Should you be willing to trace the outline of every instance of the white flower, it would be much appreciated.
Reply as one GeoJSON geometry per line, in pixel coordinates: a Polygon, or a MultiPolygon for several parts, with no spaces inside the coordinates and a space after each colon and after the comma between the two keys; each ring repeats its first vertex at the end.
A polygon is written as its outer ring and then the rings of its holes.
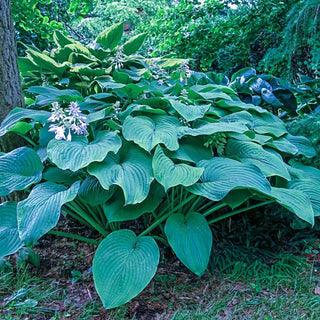
{"type": "Polygon", "coordinates": [[[183,71],[187,79],[189,79],[191,76],[193,72],[194,71],[190,70],[189,65],[189,61],[187,60],[185,61],[182,63],[181,63],[179,68],[183,71]]]}
{"type": "Polygon", "coordinates": [[[69,128],[68,134],[66,140],[67,141],[71,141],[72,136],[71,138],[71,132],[69,128]]]}
{"type": "Polygon", "coordinates": [[[67,109],[62,109],[59,103],[55,102],[52,105],[52,113],[50,117],[49,116],[49,121],[57,123],[49,126],[49,132],[55,132],[55,139],[60,140],[64,139],[67,141],[71,141],[72,137],[71,129],[75,134],[79,135],[84,134],[84,135],[88,134],[87,129],[88,124],[84,122],[88,119],[82,113],[77,102],[71,102],[67,109]],[[69,130],[66,138],[65,131],[69,130]]]}
{"type": "Polygon", "coordinates": [[[123,67],[123,63],[126,61],[126,57],[127,57],[123,52],[123,46],[121,46],[118,50],[115,57],[111,57],[110,59],[113,66],[114,65],[116,69],[119,69],[123,67]]]}
{"type": "Polygon", "coordinates": [[[79,122],[81,123],[79,125],[73,124],[71,125],[70,129],[74,131],[75,134],[79,135],[83,134],[87,134],[88,133],[86,129],[87,129],[88,124],[83,122],[79,122]]]}
{"type": "Polygon", "coordinates": [[[51,116],[47,119],[51,122],[60,121],[58,120],[63,120],[65,118],[65,114],[63,110],[58,102],[53,102],[52,105],[51,112],[52,110],[51,116]]]}
{"type": "Polygon", "coordinates": [[[66,130],[65,126],[50,125],[49,130],[49,132],[54,132],[55,134],[55,139],[58,140],[66,139],[65,134],[65,128],[66,130]]]}

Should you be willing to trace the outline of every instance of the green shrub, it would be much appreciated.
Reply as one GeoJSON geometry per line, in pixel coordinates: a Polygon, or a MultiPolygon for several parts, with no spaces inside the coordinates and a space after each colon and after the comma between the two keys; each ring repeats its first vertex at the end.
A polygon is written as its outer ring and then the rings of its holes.
{"type": "Polygon", "coordinates": [[[292,8],[289,13],[287,20],[287,24],[282,33],[283,37],[279,45],[269,51],[261,63],[265,68],[267,70],[272,73],[281,72],[282,77],[285,77],[291,79],[297,78],[298,73],[305,74],[313,77],[316,72],[319,71],[320,55],[320,48],[319,44],[320,38],[320,24],[319,13],[320,5],[318,0],[308,0],[304,1],[298,1],[292,8]]]}
{"type": "Polygon", "coordinates": [[[72,237],[98,245],[93,262],[93,275],[96,288],[105,308],[109,309],[126,303],[143,290],[157,271],[160,254],[156,241],[169,245],[185,266],[200,277],[207,269],[212,247],[212,236],[210,225],[234,215],[276,202],[313,226],[315,216],[320,215],[319,194],[320,170],[291,161],[298,155],[313,157],[316,153],[307,138],[290,135],[282,121],[265,109],[242,101],[232,88],[214,83],[207,74],[192,72],[185,60],[156,58],[147,60],[135,53],[142,44],[146,34],[139,35],[120,46],[124,24],[118,23],[101,33],[92,44],[85,46],[56,32],[54,38],[58,48],[48,52],[27,49],[27,57],[19,60],[28,104],[26,109],[15,108],[0,125],[0,137],[11,131],[25,138],[29,145],[0,155],[0,196],[7,196],[17,190],[24,190],[25,199],[17,203],[12,201],[0,204],[0,257],[14,253],[24,246],[32,246],[44,235],[49,232],[58,236],[72,237]],[[67,214],[100,234],[97,240],[50,230],[56,226],[61,214],[67,214]]]}
{"type": "MultiPolygon", "coordinates": [[[[271,1],[240,1],[236,10],[229,8],[230,1],[205,0],[207,1],[181,1],[177,5],[161,11],[151,24],[151,30],[148,24],[146,28],[154,39],[154,55],[173,54],[182,58],[194,58],[197,69],[210,70],[221,72],[233,71],[248,66],[258,67],[261,60],[270,48],[277,47],[282,40],[282,30],[286,27],[288,13],[297,0],[288,0],[275,3],[271,1]]],[[[282,68],[277,68],[277,76],[282,68]]]]}
{"type": "Polygon", "coordinates": [[[301,161],[307,165],[311,165],[319,169],[320,169],[320,112],[314,112],[316,113],[307,114],[292,121],[288,124],[288,128],[289,132],[295,135],[300,135],[309,138],[312,143],[315,147],[317,154],[315,158],[310,159],[302,157],[301,161]]]}

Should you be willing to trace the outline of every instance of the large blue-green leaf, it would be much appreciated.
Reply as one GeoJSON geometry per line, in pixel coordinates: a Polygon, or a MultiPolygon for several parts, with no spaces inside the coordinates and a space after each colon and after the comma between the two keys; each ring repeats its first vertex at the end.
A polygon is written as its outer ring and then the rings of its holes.
{"type": "Polygon", "coordinates": [[[299,190],[272,187],[272,195],[278,203],[290,211],[294,213],[300,218],[308,222],[313,225],[314,223],[314,213],[311,202],[307,195],[303,192],[299,190]]]}
{"type": "Polygon", "coordinates": [[[49,118],[51,114],[50,112],[40,110],[36,110],[20,108],[14,108],[9,114],[3,121],[1,124],[0,129],[0,137],[4,135],[10,129],[19,121],[23,119],[33,119],[36,121],[43,123],[47,123],[49,118]]]}
{"type": "Polygon", "coordinates": [[[299,180],[296,180],[290,181],[287,186],[291,189],[302,191],[303,193],[307,195],[311,202],[315,216],[320,216],[320,183],[314,180],[308,179],[303,179],[299,180]]]}
{"type": "Polygon", "coordinates": [[[32,149],[26,147],[22,147],[14,150],[6,154],[0,155],[0,196],[4,196],[9,194],[15,190],[22,190],[33,184],[38,182],[41,180],[43,167],[42,163],[37,153],[32,149]]]}
{"type": "Polygon", "coordinates": [[[189,122],[203,117],[208,110],[210,106],[209,104],[205,105],[188,105],[181,102],[177,100],[172,99],[168,99],[168,100],[173,108],[183,117],[189,122]]]}
{"type": "Polygon", "coordinates": [[[92,142],[89,143],[87,138],[83,136],[74,136],[72,140],[73,141],[59,140],[54,139],[49,142],[47,150],[49,159],[61,169],[69,169],[73,171],[76,171],[87,166],[94,161],[102,162],[109,152],[118,152],[121,146],[121,140],[116,132],[105,131],[101,131],[92,142]]]}
{"type": "Polygon", "coordinates": [[[173,159],[177,159],[186,161],[194,163],[196,163],[202,160],[208,160],[212,158],[213,157],[213,153],[211,149],[209,148],[204,147],[204,145],[205,141],[202,141],[200,137],[194,137],[191,136],[183,138],[179,141],[179,149],[175,151],[169,152],[168,153],[169,157],[173,159]]]}
{"type": "Polygon", "coordinates": [[[23,243],[19,236],[17,225],[17,209],[16,211],[17,204],[14,202],[6,202],[1,204],[0,205],[0,258],[14,253],[18,251],[23,245],[23,243]]]}
{"type": "Polygon", "coordinates": [[[210,100],[221,99],[228,100],[232,100],[232,97],[229,95],[225,93],[218,90],[213,90],[215,91],[201,92],[197,92],[203,99],[210,100]]]}
{"type": "Polygon", "coordinates": [[[47,181],[57,183],[61,183],[66,185],[70,185],[79,180],[80,178],[80,172],[74,172],[70,170],[63,170],[56,167],[48,167],[43,173],[43,179],[47,181]]]}
{"type": "Polygon", "coordinates": [[[82,183],[79,189],[79,190],[78,194],[82,201],[83,201],[93,206],[101,205],[109,199],[114,193],[114,189],[107,190],[102,187],[99,181],[95,177],[91,176],[88,176],[82,183]]]}
{"type": "Polygon", "coordinates": [[[120,230],[114,232],[109,235],[102,241],[97,250],[93,262],[93,276],[96,289],[103,303],[105,309],[109,309],[117,307],[126,303],[140,293],[148,284],[156,273],[160,255],[158,247],[155,241],[150,237],[145,237],[137,238],[135,234],[129,230],[120,230]]]}
{"type": "Polygon", "coordinates": [[[253,126],[253,118],[252,116],[249,112],[245,111],[241,111],[239,112],[235,112],[225,116],[218,120],[221,122],[230,123],[242,123],[246,125],[250,128],[253,126]]]}
{"type": "Polygon", "coordinates": [[[162,186],[153,181],[150,188],[150,191],[147,197],[143,202],[133,205],[125,205],[125,201],[123,193],[120,189],[116,191],[113,195],[103,206],[105,214],[109,222],[124,221],[133,220],[138,218],[143,214],[152,212],[158,207],[162,200],[165,195],[165,193],[162,186]]]}
{"type": "Polygon", "coordinates": [[[131,100],[135,100],[137,99],[141,96],[144,91],[144,90],[148,88],[147,86],[143,86],[132,83],[130,83],[121,88],[115,89],[115,92],[119,95],[117,96],[133,99],[131,100]]]}
{"type": "Polygon", "coordinates": [[[254,119],[254,131],[259,134],[269,134],[275,137],[280,137],[288,133],[285,125],[282,120],[281,120],[276,116],[269,112],[266,113],[262,114],[252,114],[252,115],[254,119]]]}
{"type": "Polygon", "coordinates": [[[238,161],[226,158],[212,158],[214,159],[201,161],[196,165],[199,167],[203,167],[205,170],[201,178],[202,183],[198,183],[192,186],[187,188],[190,192],[207,198],[214,201],[221,201],[232,189],[247,189],[256,191],[263,194],[270,195],[271,191],[271,187],[268,181],[262,173],[259,168],[251,164],[247,164],[239,162],[238,161]]]}
{"type": "Polygon", "coordinates": [[[197,275],[200,276],[204,273],[207,268],[211,251],[212,243],[212,234],[209,226],[205,218],[200,213],[190,213],[186,216],[179,214],[175,214],[169,217],[165,225],[165,232],[169,243],[175,253],[184,265],[197,275]]]}
{"type": "Polygon", "coordinates": [[[99,34],[95,41],[96,42],[102,45],[103,47],[111,49],[111,50],[115,48],[121,40],[123,32],[123,21],[119,23],[115,24],[105,30],[99,34]]]}
{"type": "Polygon", "coordinates": [[[262,145],[265,145],[267,142],[272,141],[272,137],[270,136],[262,135],[258,134],[254,134],[254,136],[251,136],[251,134],[245,133],[229,133],[228,136],[229,138],[233,138],[237,140],[244,141],[248,141],[255,142],[262,145]]]}
{"type": "Polygon", "coordinates": [[[295,136],[288,134],[286,137],[289,142],[297,147],[298,150],[297,155],[303,155],[309,158],[316,156],[316,152],[310,141],[310,140],[303,136],[295,136]]]}
{"type": "Polygon", "coordinates": [[[180,138],[187,135],[192,136],[211,135],[220,132],[230,132],[243,133],[249,130],[247,126],[240,122],[236,123],[202,123],[196,127],[192,128],[190,127],[184,127],[180,128],[179,133],[179,138],[180,138]]]}
{"type": "Polygon", "coordinates": [[[298,153],[298,148],[293,144],[286,139],[286,137],[281,137],[277,139],[274,139],[266,144],[266,146],[268,146],[278,150],[282,152],[294,155],[298,153]]]}
{"type": "Polygon", "coordinates": [[[125,120],[123,124],[123,135],[125,139],[129,141],[133,141],[141,147],[149,152],[158,144],[163,143],[166,147],[168,149],[172,151],[179,149],[178,138],[178,131],[181,125],[176,117],[164,116],[160,115],[151,117],[141,116],[134,117],[128,116],[125,120]]]}
{"type": "Polygon", "coordinates": [[[289,180],[291,179],[290,175],[283,160],[281,159],[280,155],[278,156],[264,149],[261,145],[248,141],[240,141],[232,139],[229,139],[225,149],[225,156],[232,157],[238,159],[242,162],[246,163],[250,163],[256,165],[267,177],[272,176],[279,176],[289,180]]]}
{"type": "Polygon", "coordinates": [[[253,196],[254,193],[249,190],[243,189],[237,190],[239,189],[236,189],[229,192],[226,197],[224,197],[222,201],[232,208],[232,210],[233,210],[238,207],[244,203],[253,196]]]}
{"type": "Polygon", "coordinates": [[[198,181],[204,170],[203,168],[199,168],[195,167],[185,164],[175,164],[170,158],[166,156],[164,152],[160,146],[157,146],[154,154],[152,163],[154,175],[157,181],[164,187],[165,191],[172,187],[179,185],[188,186],[192,185],[198,181]]]}
{"type": "Polygon", "coordinates": [[[142,202],[147,197],[153,177],[152,168],[152,161],[150,155],[140,148],[126,142],[121,149],[118,154],[110,153],[108,155],[102,163],[92,163],[88,168],[88,172],[96,177],[99,181],[103,188],[108,189],[113,185],[117,185],[123,189],[125,200],[125,204],[134,204],[142,202]]]}
{"type": "Polygon", "coordinates": [[[309,166],[303,165],[302,163],[294,161],[289,161],[290,165],[295,169],[296,172],[298,170],[299,173],[297,177],[300,179],[311,179],[315,180],[320,183],[320,170],[316,168],[309,166]]]}
{"type": "Polygon", "coordinates": [[[37,240],[51,229],[55,227],[59,219],[61,208],[64,204],[71,201],[76,197],[81,182],[76,182],[68,189],[64,186],[49,182],[42,183],[33,188],[27,199],[18,203],[17,209],[18,219],[18,227],[20,238],[28,244],[34,243],[37,240]]]}
{"type": "Polygon", "coordinates": [[[221,108],[226,109],[230,112],[236,112],[244,110],[249,111],[254,111],[259,114],[268,114],[268,111],[265,109],[255,105],[242,102],[240,99],[236,100],[232,99],[234,100],[221,99],[221,100],[215,102],[216,105],[221,108]]]}
{"type": "Polygon", "coordinates": [[[83,100],[83,97],[82,97],[80,92],[76,90],[68,89],[59,89],[52,86],[34,86],[27,89],[28,92],[37,95],[35,103],[35,105],[43,106],[50,103],[57,101],[73,101],[77,100],[79,101],[83,100]]]}

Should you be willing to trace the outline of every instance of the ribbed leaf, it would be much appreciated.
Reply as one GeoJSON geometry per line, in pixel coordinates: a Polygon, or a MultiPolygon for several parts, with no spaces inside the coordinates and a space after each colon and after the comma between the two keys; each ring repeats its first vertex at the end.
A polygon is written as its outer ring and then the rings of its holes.
{"type": "Polygon", "coordinates": [[[67,69],[67,65],[58,63],[50,57],[42,53],[38,52],[34,50],[28,49],[27,51],[27,55],[30,61],[34,64],[41,70],[47,70],[51,71],[56,74],[60,79],[67,69]]]}
{"type": "Polygon", "coordinates": [[[91,176],[88,176],[82,183],[79,190],[78,194],[82,201],[86,202],[90,205],[95,206],[100,205],[107,201],[114,193],[114,189],[107,190],[102,187],[100,183],[95,177],[91,176]]]}
{"type": "Polygon", "coordinates": [[[249,130],[247,126],[240,122],[238,123],[202,123],[198,126],[194,128],[186,127],[182,127],[179,131],[179,138],[180,138],[187,135],[192,136],[211,135],[220,132],[232,132],[241,133],[245,132],[249,130]]]}
{"type": "Polygon", "coordinates": [[[184,164],[175,164],[170,158],[166,156],[164,152],[160,146],[157,146],[156,150],[154,154],[152,163],[154,175],[157,181],[164,187],[165,191],[172,187],[179,185],[188,186],[192,185],[198,181],[204,170],[203,168],[199,168],[184,164]]]}
{"type": "Polygon", "coordinates": [[[32,149],[26,147],[22,147],[14,150],[6,154],[0,155],[0,196],[4,196],[9,194],[15,190],[22,190],[33,184],[38,182],[41,180],[43,167],[42,163],[37,153],[32,149]]]}
{"type": "Polygon", "coordinates": [[[148,284],[155,275],[159,261],[159,250],[155,241],[150,237],[145,237],[137,238],[135,234],[129,230],[120,230],[112,233],[102,241],[97,250],[93,262],[93,276],[96,289],[102,301],[105,308],[109,309],[117,307],[126,303],[139,294],[148,284]]]}
{"type": "Polygon", "coordinates": [[[210,106],[209,104],[205,105],[188,105],[181,102],[177,100],[169,99],[168,100],[173,108],[183,117],[189,122],[203,117],[208,110],[210,106]]]}
{"type": "Polygon", "coordinates": [[[121,146],[121,140],[116,132],[105,131],[101,131],[93,141],[89,143],[86,137],[82,136],[73,136],[72,141],[58,140],[54,139],[49,142],[47,150],[49,159],[61,169],[69,169],[73,171],[76,171],[87,166],[94,161],[102,162],[109,152],[118,152],[121,146]]]}
{"type": "Polygon", "coordinates": [[[259,144],[263,145],[267,143],[272,141],[272,137],[271,136],[256,134],[255,132],[254,136],[251,136],[251,134],[247,134],[250,132],[246,133],[230,133],[229,132],[228,137],[233,138],[237,140],[244,141],[248,141],[255,142],[259,144]]]}
{"type": "Polygon", "coordinates": [[[296,170],[302,171],[301,172],[299,175],[299,179],[313,179],[319,182],[320,184],[320,170],[316,168],[309,166],[303,165],[302,163],[294,161],[289,161],[290,165],[296,170]]]}
{"type": "Polygon", "coordinates": [[[231,123],[242,123],[246,125],[250,128],[253,126],[253,118],[252,116],[249,112],[245,111],[241,111],[239,112],[235,112],[225,116],[220,119],[220,122],[231,123]]]}
{"type": "Polygon", "coordinates": [[[111,185],[117,185],[123,189],[125,200],[125,204],[134,204],[142,202],[147,197],[153,177],[152,170],[152,161],[150,156],[145,151],[140,148],[128,143],[123,146],[117,156],[113,153],[109,154],[102,163],[92,163],[88,168],[88,172],[92,175],[96,176],[103,188],[108,190],[111,185]]]}
{"type": "Polygon", "coordinates": [[[291,143],[284,137],[281,137],[277,139],[274,139],[266,144],[266,146],[269,146],[278,150],[289,154],[294,155],[298,153],[298,149],[295,145],[291,143]]]}
{"type": "Polygon", "coordinates": [[[249,191],[251,190],[241,189],[243,190],[233,190],[228,193],[226,197],[224,197],[222,201],[232,208],[232,210],[233,210],[241,205],[253,196],[253,193],[249,191]]]}
{"type": "Polygon", "coordinates": [[[282,120],[281,120],[276,116],[269,112],[266,113],[262,114],[252,114],[252,115],[254,119],[254,131],[259,134],[269,134],[275,137],[280,137],[288,133],[285,125],[282,120]]]}
{"type": "Polygon", "coordinates": [[[211,251],[212,243],[212,234],[209,226],[205,218],[200,213],[190,213],[186,216],[179,214],[175,214],[169,217],[165,225],[165,232],[169,243],[175,253],[184,265],[197,275],[200,276],[204,273],[207,268],[211,251]]]}
{"type": "Polygon", "coordinates": [[[202,183],[198,183],[192,186],[187,188],[190,192],[207,198],[214,201],[221,201],[232,189],[245,189],[254,190],[264,194],[270,195],[271,191],[270,184],[260,170],[256,166],[239,162],[228,158],[212,158],[214,159],[201,161],[196,165],[199,167],[203,167],[205,170],[201,178],[202,183]]]}
{"type": "Polygon", "coordinates": [[[19,234],[21,239],[28,244],[34,243],[37,240],[51,229],[55,227],[59,219],[62,205],[73,200],[76,196],[81,182],[76,182],[68,189],[64,186],[49,182],[42,183],[33,188],[27,199],[18,203],[17,209],[19,234]]]}
{"type": "Polygon", "coordinates": [[[135,53],[139,50],[143,43],[147,35],[147,33],[143,33],[132,37],[123,45],[123,50],[124,54],[128,55],[128,56],[135,53]]]}
{"type": "Polygon", "coordinates": [[[46,170],[43,174],[43,179],[50,182],[66,184],[66,185],[70,185],[79,180],[79,177],[80,173],[78,172],[73,172],[70,170],[63,170],[56,167],[50,167],[46,169],[46,170]]]}
{"type": "Polygon", "coordinates": [[[178,138],[178,131],[180,127],[180,124],[177,118],[168,116],[162,116],[157,116],[150,117],[140,116],[134,117],[128,116],[123,123],[123,135],[125,139],[129,141],[133,141],[141,147],[149,152],[158,144],[163,143],[166,147],[168,149],[172,151],[179,149],[178,138]]]}
{"type": "Polygon", "coordinates": [[[124,221],[133,220],[139,218],[142,214],[153,212],[158,206],[161,202],[165,194],[163,187],[155,182],[153,182],[150,187],[150,191],[147,197],[143,202],[133,205],[125,205],[124,195],[121,190],[116,191],[112,197],[103,205],[104,212],[109,222],[124,221]]]}
{"type": "Polygon", "coordinates": [[[229,157],[237,158],[244,163],[248,163],[256,165],[265,175],[266,177],[275,176],[279,176],[289,180],[291,179],[285,164],[281,158],[270,152],[264,149],[261,145],[248,141],[240,141],[232,139],[229,139],[225,149],[225,155],[229,157]]]}
{"type": "Polygon", "coordinates": [[[21,108],[14,108],[9,114],[3,121],[1,124],[0,129],[0,137],[4,135],[10,129],[19,121],[26,118],[30,119],[34,119],[36,121],[43,123],[47,123],[49,117],[50,117],[51,113],[46,111],[21,108]]]}
{"type": "Polygon", "coordinates": [[[0,205],[0,258],[14,253],[18,251],[23,245],[23,243],[19,236],[17,225],[17,209],[16,211],[17,204],[14,202],[6,202],[1,204],[0,205]]]}
{"type": "Polygon", "coordinates": [[[296,180],[290,181],[287,186],[291,189],[302,191],[303,193],[307,195],[311,202],[315,216],[320,216],[320,183],[314,180],[308,179],[305,179],[301,180],[296,180]]]}
{"type": "Polygon", "coordinates": [[[303,192],[299,190],[279,188],[274,188],[273,186],[272,191],[272,195],[278,203],[290,211],[294,213],[300,218],[308,222],[313,225],[314,223],[314,213],[311,202],[307,195],[303,192]]]}
{"type": "Polygon", "coordinates": [[[59,89],[52,86],[47,86],[43,87],[39,86],[35,86],[28,88],[26,91],[35,95],[37,95],[35,103],[35,105],[40,106],[44,106],[50,103],[57,101],[73,101],[77,100],[78,101],[82,101],[83,99],[80,92],[76,90],[68,89],[59,89]]]}
{"type": "Polygon", "coordinates": [[[297,155],[303,155],[309,158],[316,156],[316,152],[310,141],[310,140],[303,136],[295,136],[288,134],[286,137],[289,142],[297,147],[298,151],[297,155]]]}
{"type": "Polygon", "coordinates": [[[63,47],[69,44],[75,43],[75,40],[72,39],[65,36],[61,31],[57,30],[55,32],[54,30],[53,38],[54,42],[58,45],[57,46],[64,48],[63,47]]]}
{"type": "Polygon", "coordinates": [[[135,99],[133,100],[137,99],[141,96],[145,89],[149,89],[148,88],[147,86],[142,86],[137,84],[131,83],[128,84],[115,90],[119,96],[124,95],[126,98],[135,99]]]}
{"type": "Polygon", "coordinates": [[[212,151],[208,148],[204,147],[203,145],[205,141],[200,141],[202,140],[198,137],[193,137],[189,136],[191,137],[182,138],[179,142],[179,149],[175,151],[169,152],[168,153],[169,157],[173,159],[177,159],[186,161],[196,163],[202,160],[207,160],[212,159],[213,155],[212,151]]]}
{"type": "Polygon", "coordinates": [[[111,50],[115,48],[121,40],[123,32],[123,24],[124,23],[120,22],[108,28],[99,34],[95,41],[96,42],[102,45],[103,47],[111,49],[111,50]]]}
{"type": "Polygon", "coordinates": [[[215,101],[215,103],[219,108],[226,109],[230,112],[236,112],[245,110],[247,111],[251,111],[251,110],[259,114],[268,114],[267,110],[258,106],[252,105],[254,104],[245,103],[240,100],[241,99],[237,100],[231,99],[233,100],[220,99],[222,100],[215,101]]]}

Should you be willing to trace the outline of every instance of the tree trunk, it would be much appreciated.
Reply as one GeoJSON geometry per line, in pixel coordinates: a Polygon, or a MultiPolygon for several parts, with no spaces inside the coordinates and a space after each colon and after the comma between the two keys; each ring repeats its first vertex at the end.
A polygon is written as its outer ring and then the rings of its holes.
{"type": "MultiPolygon", "coordinates": [[[[14,28],[11,13],[11,0],[0,0],[0,124],[10,111],[16,107],[24,107],[24,100],[21,87],[20,78],[18,67],[14,28]]],[[[0,139],[0,151],[7,152],[15,148],[21,143],[19,137],[12,135],[8,135],[0,139]]]]}

